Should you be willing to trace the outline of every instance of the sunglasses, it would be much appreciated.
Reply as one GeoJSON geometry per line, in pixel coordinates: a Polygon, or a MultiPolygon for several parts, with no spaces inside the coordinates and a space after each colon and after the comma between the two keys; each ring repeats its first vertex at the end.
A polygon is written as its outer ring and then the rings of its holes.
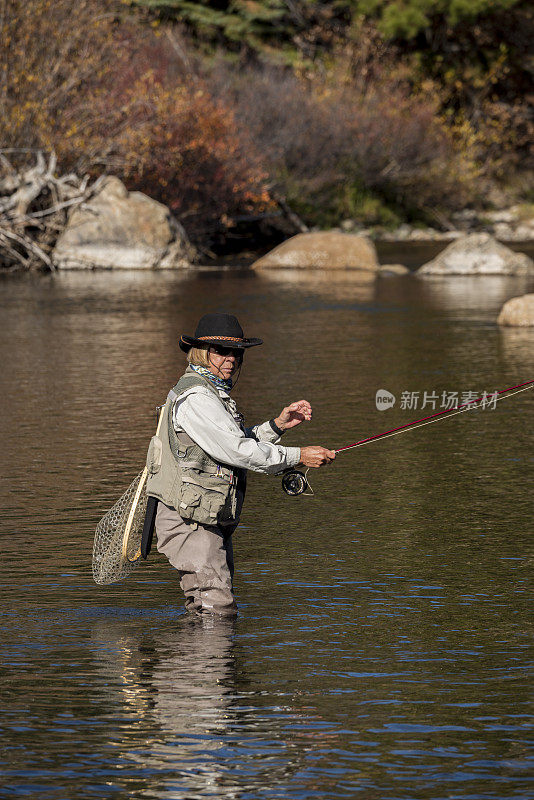
{"type": "Polygon", "coordinates": [[[210,350],[218,355],[222,357],[234,356],[238,360],[243,360],[243,351],[242,349],[226,347],[218,345],[210,345],[210,350]]]}

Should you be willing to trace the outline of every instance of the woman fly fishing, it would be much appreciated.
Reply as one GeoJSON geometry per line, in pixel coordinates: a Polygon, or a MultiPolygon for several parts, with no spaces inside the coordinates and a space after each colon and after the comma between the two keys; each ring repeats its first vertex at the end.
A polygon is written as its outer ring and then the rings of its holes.
{"type": "Polygon", "coordinates": [[[188,611],[198,614],[213,613],[233,616],[237,609],[232,587],[233,567],[232,535],[238,523],[245,494],[247,469],[275,475],[299,464],[312,469],[330,463],[335,457],[335,452],[320,446],[288,447],[278,444],[285,431],[311,419],[312,411],[309,401],[301,400],[285,406],[277,417],[253,427],[245,427],[243,418],[230,395],[234,377],[241,367],[245,350],[263,344],[260,338],[246,338],[236,317],[225,313],[210,313],[202,317],[193,336],[181,336],[180,347],[187,355],[188,368],[169,394],[162,413],[161,433],[152,438],[147,460],[148,474],[147,493],[158,500],[155,524],[157,547],[178,571],[188,611]]]}

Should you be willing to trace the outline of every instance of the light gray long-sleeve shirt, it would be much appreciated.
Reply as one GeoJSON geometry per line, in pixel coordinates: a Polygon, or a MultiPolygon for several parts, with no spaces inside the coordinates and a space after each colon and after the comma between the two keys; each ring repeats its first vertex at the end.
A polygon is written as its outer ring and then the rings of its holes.
{"type": "MultiPolygon", "coordinates": [[[[214,396],[210,390],[201,386],[197,386],[188,390],[177,399],[173,411],[173,425],[177,431],[183,431],[217,462],[268,474],[277,474],[287,467],[295,466],[300,461],[300,447],[286,447],[279,444],[279,437],[268,421],[252,428],[243,431],[236,420],[214,396]]],[[[221,397],[229,396],[222,390],[218,390],[221,397]]]]}

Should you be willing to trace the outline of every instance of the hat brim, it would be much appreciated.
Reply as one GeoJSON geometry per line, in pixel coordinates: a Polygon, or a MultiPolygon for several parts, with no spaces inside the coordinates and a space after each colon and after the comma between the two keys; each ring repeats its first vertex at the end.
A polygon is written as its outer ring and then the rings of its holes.
{"type": "Polygon", "coordinates": [[[245,349],[263,344],[263,340],[259,338],[241,339],[236,339],[232,337],[204,337],[200,339],[194,337],[182,335],[179,344],[181,350],[186,353],[193,347],[203,347],[207,345],[219,346],[240,349],[245,349]]]}

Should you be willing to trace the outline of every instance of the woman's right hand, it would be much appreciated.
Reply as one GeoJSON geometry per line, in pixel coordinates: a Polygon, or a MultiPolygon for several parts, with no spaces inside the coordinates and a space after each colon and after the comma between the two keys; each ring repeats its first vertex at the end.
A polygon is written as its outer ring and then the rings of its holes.
{"type": "Polygon", "coordinates": [[[311,467],[315,468],[330,463],[335,459],[336,455],[335,451],[319,446],[309,446],[301,448],[301,455],[299,463],[307,467],[311,467]]]}

